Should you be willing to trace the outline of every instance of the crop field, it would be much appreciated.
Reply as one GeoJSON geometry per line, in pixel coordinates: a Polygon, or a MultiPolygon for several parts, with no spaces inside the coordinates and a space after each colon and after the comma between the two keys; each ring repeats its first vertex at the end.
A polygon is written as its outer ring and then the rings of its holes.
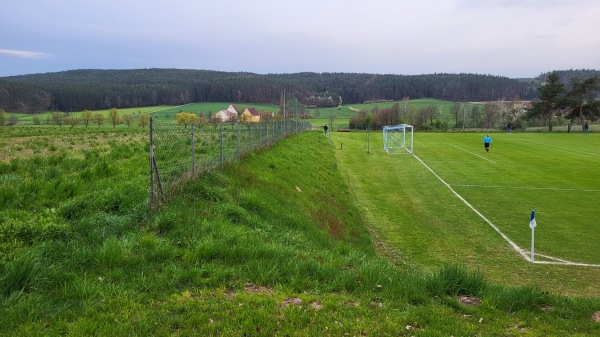
{"type": "Polygon", "coordinates": [[[489,278],[507,284],[533,284],[542,286],[546,291],[584,295],[600,295],[600,252],[597,248],[600,229],[596,213],[600,189],[599,168],[600,162],[600,134],[491,133],[493,141],[489,154],[484,151],[482,139],[485,135],[477,133],[449,134],[415,133],[414,155],[390,155],[383,151],[382,133],[371,133],[368,145],[365,133],[333,133],[332,139],[337,149],[336,155],[360,205],[380,236],[403,263],[429,268],[446,262],[458,261],[482,270],[489,278]],[[530,261],[532,231],[528,223],[532,209],[536,211],[534,263],[530,261]]]}

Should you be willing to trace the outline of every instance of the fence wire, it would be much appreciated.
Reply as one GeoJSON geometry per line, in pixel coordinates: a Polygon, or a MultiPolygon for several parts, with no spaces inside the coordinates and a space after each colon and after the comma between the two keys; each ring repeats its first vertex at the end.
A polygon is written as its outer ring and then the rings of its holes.
{"type": "Polygon", "coordinates": [[[170,123],[155,121],[151,118],[150,125],[150,203],[151,207],[170,196],[189,179],[199,173],[206,172],[231,162],[239,161],[245,154],[259,148],[267,146],[293,133],[301,132],[312,128],[310,123],[287,120],[283,121],[248,123],[235,123],[197,126],[191,125],[186,126],[170,123]]]}

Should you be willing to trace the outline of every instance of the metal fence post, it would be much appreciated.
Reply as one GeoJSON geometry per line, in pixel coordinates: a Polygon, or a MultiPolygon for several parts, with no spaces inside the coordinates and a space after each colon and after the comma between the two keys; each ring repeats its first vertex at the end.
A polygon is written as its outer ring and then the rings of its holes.
{"type": "Polygon", "coordinates": [[[192,175],[196,174],[195,173],[195,144],[194,127],[194,123],[191,123],[191,135],[192,139],[191,139],[192,157],[192,175]]]}
{"type": "Polygon", "coordinates": [[[221,164],[223,167],[224,163],[224,146],[223,141],[224,143],[223,136],[223,123],[221,123],[220,126],[220,154],[221,164]]]}
{"type": "Polygon", "coordinates": [[[241,157],[241,151],[240,147],[241,141],[240,139],[241,135],[241,123],[238,122],[237,125],[237,160],[240,161],[241,157]]]}
{"type": "Polygon", "coordinates": [[[153,119],[152,117],[150,118],[149,129],[150,144],[149,147],[149,155],[150,177],[150,209],[154,203],[154,183],[153,176],[154,178],[153,171],[153,119]]]}

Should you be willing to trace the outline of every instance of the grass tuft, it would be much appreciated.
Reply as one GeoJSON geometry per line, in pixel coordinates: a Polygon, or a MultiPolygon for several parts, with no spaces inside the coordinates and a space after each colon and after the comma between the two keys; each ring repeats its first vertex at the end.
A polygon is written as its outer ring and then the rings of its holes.
{"type": "Polygon", "coordinates": [[[431,294],[437,296],[459,296],[463,295],[468,296],[479,296],[485,291],[487,284],[483,276],[483,274],[477,271],[470,271],[466,269],[466,267],[454,264],[442,266],[439,270],[434,272],[430,277],[425,280],[428,289],[431,294]]]}

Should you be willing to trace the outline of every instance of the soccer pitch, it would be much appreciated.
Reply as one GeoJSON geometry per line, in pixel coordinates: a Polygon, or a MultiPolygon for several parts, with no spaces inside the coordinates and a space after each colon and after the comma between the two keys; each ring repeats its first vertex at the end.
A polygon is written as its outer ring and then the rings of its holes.
{"type": "Polygon", "coordinates": [[[600,252],[598,248],[600,225],[597,206],[600,193],[600,135],[593,134],[541,133],[491,133],[493,141],[488,154],[484,150],[482,133],[414,133],[414,155],[389,155],[383,150],[382,133],[371,133],[368,146],[365,133],[332,134],[340,166],[367,218],[381,239],[386,242],[404,264],[428,267],[454,262],[463,263],[481,270],[493,279],[508,283],[523,284],[537,283],[554,287],[554,283],[562,283],[565,292],[572,292],[573,288],[584,289],[594,293],[600,293],[597,285],[586,280],[600,277],[600,252]],[[530,213],[536,210],[535,247],[535,264],[530,260],[531,242],[530,213]]]}

